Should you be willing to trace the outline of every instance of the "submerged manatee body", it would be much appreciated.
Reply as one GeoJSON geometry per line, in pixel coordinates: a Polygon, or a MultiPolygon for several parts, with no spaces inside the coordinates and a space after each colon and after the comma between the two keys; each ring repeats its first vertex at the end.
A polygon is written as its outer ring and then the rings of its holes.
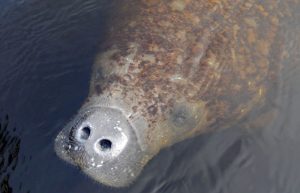
{"type": "Polygon", "coordinates": [[[269,93],[273,94],[283,57],[279,30],[282,17],[289,14],[289,6],[298,1],[285,1],[267,0],[259,2],[252,0],[120,0],[107,21],[110,25],[106,38],[95,61],[91,80],[89,97],[74,119],[60,132],[55,141],[56,152],[64,160],[78,166],[88,175],[97,181],[110,186],[119,187],[128,185],[137,177],[147,162],[163,148],[188,138],[202,133],[232,126],[255,109],[263,106],[269,93]]]}

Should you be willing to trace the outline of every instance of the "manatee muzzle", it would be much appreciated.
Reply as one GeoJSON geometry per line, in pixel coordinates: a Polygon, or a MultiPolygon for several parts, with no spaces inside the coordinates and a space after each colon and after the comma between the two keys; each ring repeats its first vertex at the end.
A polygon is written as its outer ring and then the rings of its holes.
{"type": "Polygon", "coordinates": [[[125,186],[131,183],[141,171],[145,163],[145,154],[142,150],[135,131],[125,115],[121,111],[117,109],[105,107],[86,107],[81,110],[71,122],[60,132],[55,141],[55,150],[59,157],[68,162],[79,167],[90,177],[99,182],[110,186],[119,187],[125,186]]]}

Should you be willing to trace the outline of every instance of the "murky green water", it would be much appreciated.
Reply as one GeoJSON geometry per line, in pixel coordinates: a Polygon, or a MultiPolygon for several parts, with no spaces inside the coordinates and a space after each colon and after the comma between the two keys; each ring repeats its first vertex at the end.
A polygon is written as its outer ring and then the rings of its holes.
{"type": "MultiPolygon", "coordinates": [[[[0,1],[0,189],[0,193],[83,193],[109,192],[147,193],[170,192],[187,193],[191,192],[204,193],[232,193],[236,192],[253,193],[298,193],[300,189],[300,82],[300,48],[299,39],[297,35],[300,31],[300,20],[294,19],[287,19],[281,29],[287,42],[285,46],[290,54],[282,73],[282,86],[279,98],[272,106],[279,112],[277,118],[271,123],[258,130],[249,132],[239,126],[215,133],[206,134],[183,142],[164,150],[148,164],[136,182],[128,188],[114,189],[102,186],[84,175],[78,169],[63,162],[55,155],[53,147],[54,138],[69,119],[75,114],[87,95],[91,68],[98,46],[102,41],[101,37],[105,29],[105,16],[111,5],[111,1],[89,0],[68,0],[58,1],[16,0],[14,1],[0,1]]],[[[300,18],[300,14],[295,14],[294,18],[300,18]]],[[[295,6],[295,12],[300,8],[295,6]]]]}

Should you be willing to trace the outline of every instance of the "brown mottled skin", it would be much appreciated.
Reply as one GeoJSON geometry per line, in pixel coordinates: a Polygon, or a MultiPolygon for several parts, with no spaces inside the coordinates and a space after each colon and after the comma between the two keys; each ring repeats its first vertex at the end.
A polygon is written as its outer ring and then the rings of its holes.
{"type": "Polygon", "coordinates": [[[129,118],[133,120],[142,116],[147,122],[148,126],[144,132],[146,136],[145,142],[152,153],[156,153],[159,149],[184,139],[207,131],[229,127],[243,118],[253,110],[263,106],[267,96],[276,83],[281,65],[283,51],[281,45],[282,38],[278,32],[280,25],[281,18],[289,14],[289,7],[298,2],[290,0],[283,1],[269,0],[260,1],[248,0],[125,0],[117,3],[118,7],[108,20],[110,26],[106,39],[96,60],[91,83],[90,96],[94,97],[105,95],[112,97],[118,96],[128,105],[132,113],[129,118]],[[181,123],[179,114],[178,125],[173,123],[172,114],[176,113],[176,109],[186,109],[180,112],[190,120],[181,123]]]}
{"type": "Polygon", "coordinates": [[[127,186],[135,180],[149,160],[163,148],[188,138],[207,132],[230,127],[236,124],[247,122],[246,126],[250,128],[265,124],[271,108],[277,103],[276,97],[281,98],[286,77],[287,66],[299,66],[300,58],[300,0],[154,0],[113,0],[110,7],[106,37],[95,60],[88,98],[77,114],[59,133],[55,140],[55,149],[58,156],[64,160],[81,168],[83,172],[98,182],[115,187],[127,186]]]}

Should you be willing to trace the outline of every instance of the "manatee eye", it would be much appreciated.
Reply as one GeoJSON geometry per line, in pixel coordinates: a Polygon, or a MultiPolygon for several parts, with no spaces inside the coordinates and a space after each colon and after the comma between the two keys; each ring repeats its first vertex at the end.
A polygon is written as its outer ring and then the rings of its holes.
{"type": "Polygon", "coordinates": [[[192,111],[191,110],[191,109],[184,105],[178,105],[177,107],[176,105],[171,113],[170,120],[175,127],[176,128],[180,129],[185,130],[193,129],[196,125],[196,121],[192,111]]]}
{"type": "Polygon", "coordinates": [[[174,124],[175,125],[178,127],[182,127],[187,121],[188,117],[188,111],[184,108],[178,108],[180,109],[176,109],[172,114],[172,121],[174,124]]]}

